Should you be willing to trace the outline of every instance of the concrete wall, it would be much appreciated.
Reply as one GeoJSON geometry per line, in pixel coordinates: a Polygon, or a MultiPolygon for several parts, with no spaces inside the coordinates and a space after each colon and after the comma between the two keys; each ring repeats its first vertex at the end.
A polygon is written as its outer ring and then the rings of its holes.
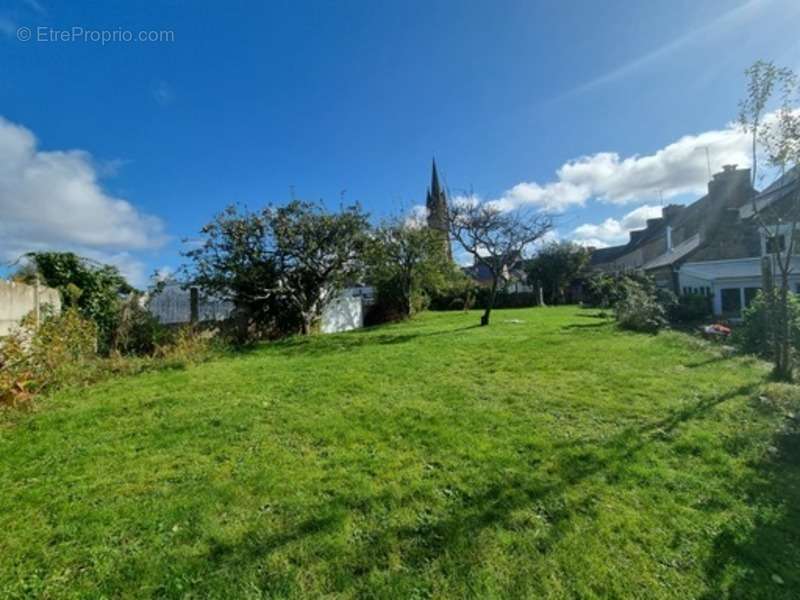
{"type": "Polygon", "coordinates": [[[361,298],[351,296],[343,295],[329,303],[323,312],[320,327],[322,333],[332,333],[346,331],[363,327],[364,318],[363,303],[361,298]]]}
{"type": "MultiPolygon", "coordinates": [[[[36,309],[36,301],[37,295],[35,286],[0,280],[0,336],[7,335],[18,326],[21,319],[31,312],[36,309]]],[[[60,295],[58,291],[54,289],[40,286],[38,293],[40,306],[50,305],[55,312],[60,312],[61,306],[60,295]]]]}

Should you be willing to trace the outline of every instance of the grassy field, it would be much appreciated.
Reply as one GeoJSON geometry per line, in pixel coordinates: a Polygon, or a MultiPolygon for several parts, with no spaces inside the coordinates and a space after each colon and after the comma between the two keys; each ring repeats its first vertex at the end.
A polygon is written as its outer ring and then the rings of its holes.
{"type": "Polygon", "coordinates": [[[726,357],[679,333],[648,336],[621,332],[591,310],[552,308],[497,312],[493,326],[477,328],[478,313],[426,314],[412,322],[339,335],[289,340],[193,367],[122,378],[43,400],[37,413],[5,415],[0,425],[0,598],[141,597],[236,598],[376,597],[681,598],[798,598],[800,589],[800,444],[792,416],[800,407],[798,388],[767,383],[767,368],[754,360],[726,357]]]}

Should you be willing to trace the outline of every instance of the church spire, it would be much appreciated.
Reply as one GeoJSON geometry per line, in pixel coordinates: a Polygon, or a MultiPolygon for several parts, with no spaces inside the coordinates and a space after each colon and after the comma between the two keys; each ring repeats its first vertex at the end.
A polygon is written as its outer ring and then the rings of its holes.
{"type": "Polygon", "coordinates": [[[448,208],[446,195],[440,184],[435,158],[432,160],[432,168],[431,183],[426,195],[426,205],[428,213],[427,223],[429,228],[440,232],[442,236],[444,252],[449,259],[452,260],[452,254],[450,246],[448,230],[448,208]]]}
{"type": "Polygon", "coordinates": [[[443,196],[440,185],[438,175],[436,163],[435,158],[433,158],[432,163],[432,173],[431,186],[430,190],[431,194],[434,198],[438,198],[440,195],[443,196]]]}

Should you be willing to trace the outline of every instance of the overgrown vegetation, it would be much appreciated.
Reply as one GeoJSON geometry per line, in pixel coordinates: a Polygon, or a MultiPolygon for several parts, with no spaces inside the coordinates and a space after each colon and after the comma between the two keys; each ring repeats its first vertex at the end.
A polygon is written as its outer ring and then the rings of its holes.
{"type": "Polygon", "coordinates": [[[75,307],[84,318],[92,321],[96,325],[98,350],[105,355],[115,349],[115,332],[120,322],[123,298],[135,292],[116,267],[98,263],[69,252],[34,252],[26,255],[30,265],[19,274],[24,281],[32,284],[37,276],[42,284],[59,290],[65,308],[75,307]]]}
{"type": "Polygon", "coordinates": [[[770,367],[752,358],[727,358],[707,344],[678,333],[646,336],[624,332],[592,310],[558,307],[495,312],[493,327],[476,327],[479,313],[425,313],[412,321],[339,335],[290,338],[185,369],[160,370],[52,395],[40,413],[11,412],[3,417],[0,441],[0,594],[4,598],[136,597],[543,598],[795,598],[800,585],[800,435],[797,430],[800,399],[795,386],[765,383],[770,367]]]}
{"type": "Polygon", "coordinates": [[[0,406],[12,406],[27,405],[34,395],[60,387],[66,383],[81,380],[87,376],[89,364],[95,359],[98,327],[95,323],[84,318],[73,305],[59,315],[45,314],[40,326],[36,328],[33,315],[26,316],[18,330],[0,340],[0,406]]]}
{"type": "MultiPolygon", "coordinates": [[[[37,329],[33,314],[26,317],[15,331],[0,340],[0,408],[30,408],[36,396],[66,388],[82,387],[113,376],[167,368],[181,368],[206,360],[220,353],[225,343],[189,326],[171,330],[158,326],[157,343],[145,354],[124,356],[117,351],[106,357],[97,353],[98,328],[95,322],[85,318],[75,306],[70,306],[58,315],[46,310],[37,329]]],[[[143,326],[132,329],[137,334],[125,342],[129,348],[141,341],[143,326]]],[[[148,312],[147,327],[152,325],[148,312]]],[[[147,344],[151,343],[151,337],[146,337],[147,344]]]]}

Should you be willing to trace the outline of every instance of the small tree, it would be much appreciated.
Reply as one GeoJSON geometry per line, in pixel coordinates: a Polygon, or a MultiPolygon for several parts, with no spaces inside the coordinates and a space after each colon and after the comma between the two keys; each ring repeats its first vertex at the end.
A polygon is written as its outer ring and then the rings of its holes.
{"type": "Polygon", "coordinates": [[[589,254],[586,248],[572,242],[552,242],[540,250],[531,262],[528,269],[528,282],[532,285],[539,285],[548,290],[550,302],[554,304],[563,303],[566,289],[579,275],[588,263],[589,254]]]}
{"type": "Polygon", "coordinates": [[[447,270],[453,265],[446,258],[442,250],[441,234],[419,223],[406,221],[396,218],[383,223],[375,231],[368,246],[367,260],[370,277],[370,281],[374,283],[382,300],[390,302],[407,318],[414,312],[414,300],[425,291],[431,291],[438,288],[445,280],[447,270]]]}
{"type": "Polygon", "coordinates": [[[335,213],[327,213],[321,206],[305,202],[293,201],[287,206],[264,211],[274,236],[277,282],[270,292],[294,306],[300,317],[302,334],[310,333],[327,305],[342,288],[359,276],[362,268],[361,260],[367,237],[368,224],[367,217],[358,206],[352,206],[335,213]]]}
{"type": "Polygon", "coordinates": [[[797,227],[800,216],[800,192],[795,188],[785,211],[765,209],[757,204],[755,188],[760,154],[765,158],[767,164],[784,174],[800,166],[800,114],[796,107],[800,97],[797,75],[789,69],[779,68],[770,62],[758,61],[745,71],[748,81],[746,98],[740,103],[740,124],[752,137],[752,202],[754,218],[767,242],[768,255],[762,262],[763,291],[767,314],[775,323],[772,338],[774,373],[778,379],[791,380],[793,375],[792,327],[789,280],[793,268],[792,261],[795,251],[797,227]],[[778,97],[778,108],[769,115],[767,110],[776,93],[778,97]]]}
{"type": "Polygon", "coordinates": [[[112,349],[114,333],[118,325],[123,298],[135,291],[120,273],[116,267],[95,262],[70,252],[34,252],[26,255],[34,269],[29,269],[20,274],[27,278],[38,277],[43,285],[59,289],[65,308],[75,307],[83,317],[92,321],[97,325],[99,348],[103,353],[112,349]]]}
{"type": "Polygon", "coordinates": [[[520,209],[505,211],[490,203],[464,202],[451,207],[449,221],[450,234],[477,263],[485,266],[491,275],[491,282],[484,313],[481,319],[481,325],[488,325],[491,313],[501,281],[507,280],[514,265],[520,261],[525,250],[552,229],[552,219],[546,215],[528,212],[520,209]]]}

